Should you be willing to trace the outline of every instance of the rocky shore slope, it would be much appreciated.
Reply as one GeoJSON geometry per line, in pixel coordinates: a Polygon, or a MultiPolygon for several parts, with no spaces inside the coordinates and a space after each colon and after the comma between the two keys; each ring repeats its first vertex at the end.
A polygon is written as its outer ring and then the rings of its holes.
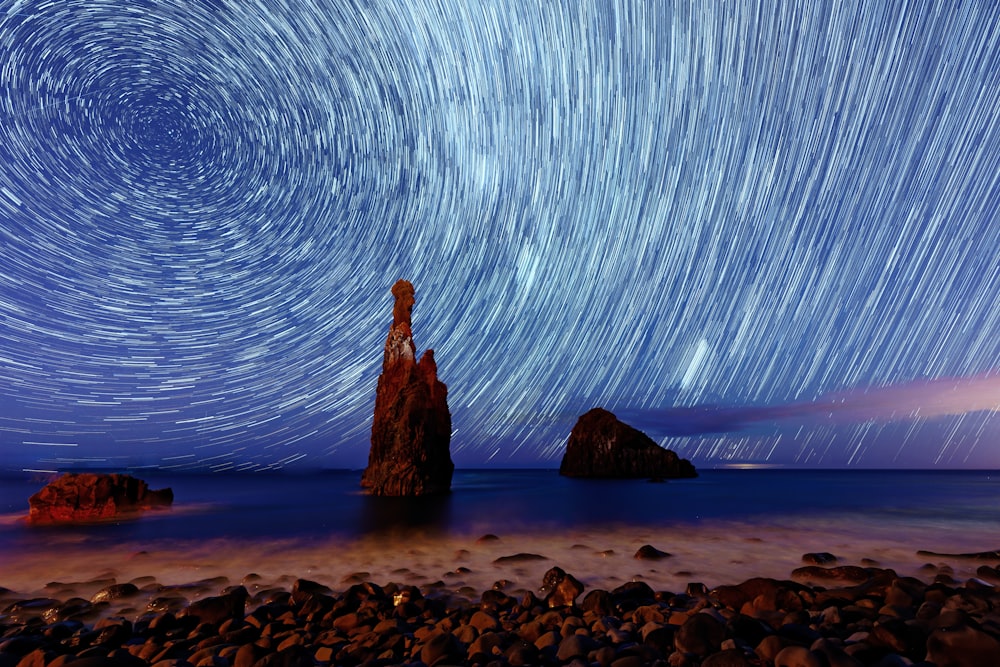
{"type": "MultiPolygon", "coordinates": [[[[979,568],[984,579],[954,580],[945,569],[928,568],[926,579],[898,575],[892,570],[869,565],[839,565],[831,554],[812,553],[785,579],[757,577],[711,589],[695,582],[678,591],[655,590],[643,581],[629,581],[611,590],[587,589],[572,574],[553,566],[530,588],[520,588],[503,578],[487,591],[457,590],[441,581],[421,585],[369,581],[362,572],[333,586],[302,578],[284,577],[271,581],[250,573],[237,582],[220,577],[167,586],[148,576],[121,583],[113,579],[49,584],[43,597],[28,597],[0,587],[0,667],[206,667],[305,667],[335,665],[559,665],[613,667],[652,665],[719,667],[848,667],[861,666],[983,667],[1000,664],[1000,577],[990,565],[979,568]]],[[[542,556],[518,552],[497,560],[517,573],[518,564],[542,556]]],[[[635,558],[667,558],[651,545],[636,552],[635,558]]]]}

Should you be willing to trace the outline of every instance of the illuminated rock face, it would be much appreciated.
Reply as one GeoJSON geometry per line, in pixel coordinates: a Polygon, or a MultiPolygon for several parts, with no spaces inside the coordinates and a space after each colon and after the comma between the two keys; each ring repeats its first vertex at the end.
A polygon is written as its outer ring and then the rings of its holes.
{"type": "Polygon", "coordinates": [[[560,468],[560,475],[575,477],[612,478],[650,478],[654,479],[685,478],[697,476],[694,466],[686,459],[680,459],[675,452],[662,448],[640,431],[618,420],[614,414],[601,408],[594,408],[580,417],[571,432],[560,468]]]}
{"type": "Polygon", "coordinates": [[[172,489],[150,490],[144,481],[125,474],[66,473],[30,497],[29,523],[38,525],[87,523],[113,520],[130,517],[144,510],[169,507],[173,501],[172,489]]]}
{"type": "Polygon", "coordinates": [[[451,419],[447,404],[447,386],[438,379],[433,350],[427,350],[417,361],[411,330],[411,313],[414,302],[414,288],[408,281],[398,280],[392,289],[395,300],[393,319],[385,345],[383,367],[378,383],[368,466],[363,474],[361,482],[373,496],[417,496],[449,493],[454,467],[450,454],[451,419]]]}

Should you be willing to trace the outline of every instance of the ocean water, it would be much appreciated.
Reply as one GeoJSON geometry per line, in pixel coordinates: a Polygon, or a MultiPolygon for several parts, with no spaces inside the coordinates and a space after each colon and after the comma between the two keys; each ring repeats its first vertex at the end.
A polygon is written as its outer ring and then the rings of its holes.
{"type": "Polygon", "coordinates": [[[251,573],[276,586],[302,576],[342,590],[354,581],[411,583],[440,592],[473,598],[498,582],[515,592],[537,588],[546,569],[558,564],[590,587],[610,588],[640,578],[658,590],[679,591],[691,581],[713,586],[759,576],[788,578],[807,552],[830,551],[844,564],[859,564],[864,558],[926,580],[934,575],[928,564],[961,580],[972,577],[982,560],[918,554],[920,550],[954,554],[1000,550],[1000,473],[993,471],[895,471],[751,469],[701,471],[697,479],[653,483],[643,480],[581,480],[561,478],[555,470],[456,470],[451,495],[432,499],[381,499],[364,495],[358,485],[360,471],[256,475],[169,475],[152,471],[141,475],[152,488],[172,487],[176,496],[173,509],[148,513],[136,520],[81,527],[30,527],[24,523],[30,497],[46,480],[12,473],[0,479],[0,585],[22,594],[43,594],[53,582],[128,581],[151,576],[161,585],[178,586],[219,576],[237,584],[251,573]],[[646,543],[673,555],[658,561],[637,560],[632,556],[646,543]],[[526,553],[541,557],[535,560],[503,558],[526,553]]]}

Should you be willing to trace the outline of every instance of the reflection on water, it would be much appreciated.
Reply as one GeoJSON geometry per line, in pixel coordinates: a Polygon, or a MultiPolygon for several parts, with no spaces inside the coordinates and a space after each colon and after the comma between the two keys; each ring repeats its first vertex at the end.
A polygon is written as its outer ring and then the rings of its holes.
{"type": "MultiPolygon", "coordinates": [[[[568,480],[551,471],[457,471],[451,495],[420,499],[373,498],[361,493],[356,472],[309,475],[147,477],[156,487],[171,486],[178,500],[173,510],[148,514],[140,520],[70,528],[30,528],[18,519],[27,513],[26,498],[39,487],[27,479],[9,478],[0,487],[0,587],[39,593],[48,581],[85,581],[109,576],[122,581],[149,574],[162,584],[179,584],[222,575],[235,582],[253,571],[274,582],[283,577],[309,577],[337,589],[361,573],[375,582],[404,581],[421,585],[440,580],[454,591],[463,586],[485,589],[501,578],[524,588],[536,588],[545,569],[557,563],[590,586],[608,588],[637,577],[662,590],[681,590],[691,580],[713,585],[737,582],[754,575],[786,578],[808,551],[830,551],[848,565],[869,557],[904,574],[918,575],[927,560],[917,550],[958,553],[994,550],[995,525],[1000,524],[1000,482],[986,473],[879,473],[859,471],[705,471],[699,479],[664,482],[568,480]],[[645,543],[674,555],[663,562],[638,561],[632,555],[645,543]],[[496,564],[496,558],[521,552],[537,553],[549,559],[535,563],[496,564]],[[485,532],[501,536],[496,542],[478,541],[485,532]]],[[[973,576],[977,563],[950,562],[958,579],[973,576]]]]}

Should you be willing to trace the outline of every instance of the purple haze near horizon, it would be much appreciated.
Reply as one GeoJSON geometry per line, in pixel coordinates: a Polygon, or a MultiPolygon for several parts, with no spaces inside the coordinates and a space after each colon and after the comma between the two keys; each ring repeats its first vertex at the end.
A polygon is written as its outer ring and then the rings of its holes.
{"type": "Polygon", "coordinates": [[[731,3],[723,10],[695,2],[628,0],[367,3],[347,0],[145,2],[13,0],[0,11],[0,467],[41,469],[143,465],[212,471],[364,466],[382,346],[391,317],[390,285],[399,277],[415,283],[414,336],[418,348],[434,347],[453,415],[452,453],[458,466],[556,466],[575,418],[593,406],[604,406],[699,465],[762,464],[823,466],[1000,468],[1000,45],[1000,6],[972,1],[942,12],[932,3],[731,3]]]}

